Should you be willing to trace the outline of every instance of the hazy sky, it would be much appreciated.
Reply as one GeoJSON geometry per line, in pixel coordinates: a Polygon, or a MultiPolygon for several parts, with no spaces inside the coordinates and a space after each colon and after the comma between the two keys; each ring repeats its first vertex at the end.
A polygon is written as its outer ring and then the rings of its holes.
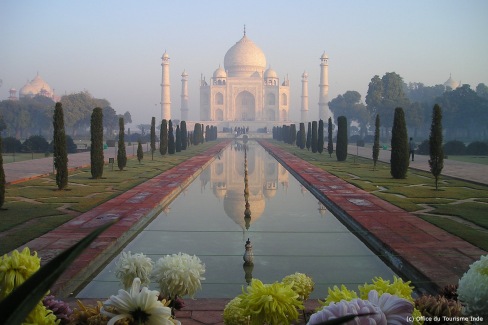
{"type": "Polygon", "coordinates": [[[454,80],[469,84],[474,89],[478,83],[488,84],[488,0],[463,0],[351,1],[284,1],[199,1],[51,0],[0,0],[0,77],[4,83],[0,90],[0,100],[6,99],[10,88],[20,89],[38,73],[60,95],[87,90],[95,97],[107,99],[118,113],[131,112],[135,124],[149,124],[152,116],[160,119],[161,56],[166,49],[170,57],[172,117],[180,119],[181,72],[185,69],[189,75],[190,119],[199,119],[199,81],[202,73],[208,81],[216,68],[223,63],[225,52],[242,37],[245,23],[247,35],[264,51],[268,63],[278,74],[281,80],[288,74],[291,87],[291,101],[290,118],[300,120],[301,75],[306,70],[309,75],[309,117],[318,119],[319,58],[324,51],[329,55],[330,100],[349,90],[357,90],[365,97],[369,82],[374,75],[382,76],[387,72],[397,72],[407,82],[422,82],[428,86],[444,83],[451,73],[454,80]]]}

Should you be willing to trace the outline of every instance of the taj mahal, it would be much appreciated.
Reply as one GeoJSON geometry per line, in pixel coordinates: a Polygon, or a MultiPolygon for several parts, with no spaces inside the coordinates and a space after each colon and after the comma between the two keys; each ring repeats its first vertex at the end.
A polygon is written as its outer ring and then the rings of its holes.
{"type": "MultiPolygon", "coordinates": [[[[299,108],[290,107],[290,82],[288,77],[280,79],[277,72],[267,65],[266,55],[247,35],[244,27],[244,36],[226,52],[224,59],[224,67],[219,66],[208,81],[202,74],[200,78],[200,94],[199,105],[200,121],[222,127],[231,127],[245,123],[253,129],[261,127],[271,128],[276,125],[290,122],[290,110],[299,108]]],[[[307,122],[320,119],[327,120],[331,114],[328,107],[328,94],[329,90],[328,77],[328,57],[324,52],[320,58],[320,75],[318,113],[313,116],[309,116],[308,81],[308,75],[305,71],[301,76],[302,84],[301,105],[300,110],[301,122],[307,122]]],[[[171,109],[169,73],[170,61],[169,55],[165,52],[162,57],[161,110],[161,118],[169,120],[173,118],[171,109]]],[[[181,104],[180,108],[181,120],[188,121],[188,74],[183,70],[181,82],[181,104]]]]}

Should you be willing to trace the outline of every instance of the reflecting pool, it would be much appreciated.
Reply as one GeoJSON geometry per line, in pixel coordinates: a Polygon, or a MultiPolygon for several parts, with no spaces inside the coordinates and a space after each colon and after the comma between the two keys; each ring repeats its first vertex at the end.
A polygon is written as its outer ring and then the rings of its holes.
{"type": "MultiPolygon", "coordinates": [[[[325,298],[329,286],[344,284],[353,290],[377,276],[392,280],[394,272],[333,215],[283,167],[256,142],[250,141],[245,145],[237,142],[225,149],[215,161],[142,231],[123,250],[135,253],[144,253],[155,262],[164,255],[181,252],[198,256],[206,266],[205,279],[195,298],[231,298],[241,293],[243,288],[251,278],[257,278],[266,283],[280,281],[284,276],[297,272],[305,273],[311,276],[316,284],[311,298],[325,298]],[[243,258],[247,238],[253,245],[254,266],[245,268],[243,258]],[[249,193],[248,199],[251,218],[245,218],[246,198],[244,194],[246,173],[249,193]],[[247,158],[247,174],[244,162],[245,154],[247,158]]],[[[76,296],[80,298],[103,298],[116,293],[121,286],[113,273],[118,255],[76,296]]],[[[157,289],[157,285],[153,283],[150,288],[157,289]]]]}

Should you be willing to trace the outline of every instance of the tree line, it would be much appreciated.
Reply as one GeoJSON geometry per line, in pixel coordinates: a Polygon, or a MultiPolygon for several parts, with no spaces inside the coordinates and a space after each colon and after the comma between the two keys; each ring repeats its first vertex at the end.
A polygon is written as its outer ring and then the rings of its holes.
{"type": "Polygon", "coordinates": [[[384,122],[381,128],[381,137],[389,140],[395,108],[402,107],[404,111],[407,128],[414,138],[427,136],[429,128],[431,109],[436,103],[443,107],[444,115],[444,131],[446,138],[451,139],[479,140],[488,138],[488,127],[485,122],[488,118],[488,86],[482,83],[478,84],[475,90],[471,89],[470,85],[465,84],[458,88],[452,89],[443,85],[427,86],[421,83],[412,83],[406,84],[401,76],[394,72],[389,72],[381,77],[376,74],[370,81],[364,103],[362,103],[361,96],[358,91],[348,91],[329,101],[329,107],[334,116],[345,116],[349,122],[349,132],[355,132],[363,137],[367,135],[374,125],[376,114],[379,114],[384,122]]]}
{"type": "MultiPolygon", "coordinates": [[[[53,128],[52,121],[54,102],[49,98],[39,95],[32,98],[21,98],[18,100],[4,100],[0,102],[0,130],[4,136],[9,136],[19,139],[24,139],[34,135],[41,135],[47,139],[51,139],[53,135],[53,128]]],[[[92,111],[94,107],[98,107],[102,108],[104,133],[107,136],[112,136],[117,128],[119,117],[123,117],[126,124],[132,122],[130,113],[118,114],[107,100],[95,98],[87,91],[62,96],[60,102],[63,106],[66,134],[75,137],[79,135],[89,135],[90,120],[92,111]]]]}

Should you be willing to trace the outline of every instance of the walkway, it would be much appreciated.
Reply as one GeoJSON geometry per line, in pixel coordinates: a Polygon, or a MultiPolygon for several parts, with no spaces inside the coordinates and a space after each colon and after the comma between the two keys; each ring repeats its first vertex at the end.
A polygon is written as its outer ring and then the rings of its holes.
{"type": "MultiPolygon", "coordinates": [[[[334,212],[346,219],[355,220],[350,226],[355,227],[372,245],[376,245],[393,264],[409,274],[414,282],[432,281],[434,287],[455,283],[473,261],[485,252],[445,232],[398,208],[379,199],[276,147],[265,141],[260,142],[290,169],[292,173],[302,178],[310,189],[316,194],[321,196],[333,206],[334,212]]],[[[218,144],[204,153],[194,157],[158,176],[75,218],[63,225],[25,245],[36,251],[45,263],[76,242],[92,230],[108,220],[119,218],[118,222],[96,239],[90,246],[61,277],[51,291],[59,297],[68,297],[80,285],[116,251],[124,246],[125,242],[141,229],[190,182],[197,176],[229,142],[225,141],[218,144]]],[[[199,299],[187,301],[187,306],[176,315],[183,325],[204,324],[223,324],[222,311],[228,299],[199,299]]],[[[34,160],[24,166],[23,174],[27,175],[39,163],[34,160]]],[[[307,302],[309,311],[316,307],[316,302],[307,302]]],[[[70,162],[74,163],[76,160],[70,154],[70,162]]],[[[73,302],[74,297],[67,300],[73,302]]],[[[101,297],[102,301],[108,297],[101,297]]]]}
{"type": "MultiPolygon", "coordinates": [[[[488,165],[477,164],[447,159],[444,159],[444,166],[441,175],[449,176],[455,178],[462,179],[474,182],[488,185],[488,165]]],[[[430,157],[426,155],[417,155],[416,153],[414,161],[410,161],[409,167],[430,172],[430,169],[428,161],[430,157]]],[[[360,147],[353,145],[348,145],[348,153],[351,155],[358,155],[362,157],[371,158],[372,160],[372,147],[360,147]]],[[[382,149],[380,151],[378,160],[389,163],[391,155],[391,151],[382,149]]]]}

